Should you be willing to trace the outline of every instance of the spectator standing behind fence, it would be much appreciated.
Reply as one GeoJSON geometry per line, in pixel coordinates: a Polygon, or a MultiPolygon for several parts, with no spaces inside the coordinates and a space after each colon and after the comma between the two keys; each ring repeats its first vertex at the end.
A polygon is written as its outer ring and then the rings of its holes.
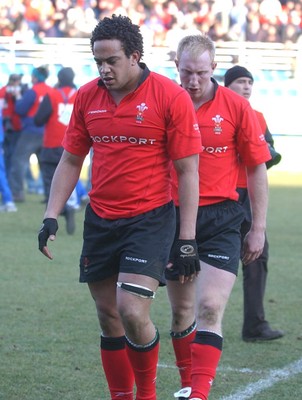
{"type": "Polygon", "coordinates": [[[17,142],[19,138],[21,129],[21,120],[19,115],[15,111],[15,105],[16,99],[21,97],[22,93],[24,92],[25,86],[21,82],[23,76],[15,73],[10,75],[8,81],[6,85],[0,89],[0,100],[2,104],[2,111],[4,134],[4,144],[3,142],[4,157],[6,168],[7,176],[10,172],[11,162],[11,158],[17,142]]]}
{"type": "MultiPolygon", "coordinates": [[[[279,330],[273,330],[265,319],[264,303],[264,299],[268,269],[269,245],[267,239],[267,235],[265,235],[265,241],[263,251],[259,258],[248,264],[242,262],[243,272],[244,315],[242,331],[242,337],[244,341],[266,341],[280,338],[285,334],[279,330]]],[[[250,71],[244,67],[237,65],[227,70],[224,79],[224,84],[228,88],[249,100],[252,94],[254,79],[250,71]]],[[[241,231],[242,243],[245,236],[251,227],[252,219],[250,204],[247,187],[246,168],[242,163],[241,165],[237,186],[237,190],[239,194],[239,200],[243,207],[245,212],[245,217],[241,227],[241,231]]],[[[266,163],[267,169],[279,163],[281,159],[281,155],[275,151],[273,138],[262,113],[255,111],[263,133],[268,144],[272,158],[266,163]]]]}
{"type": "Polygon", "coordinates": [[[186,91],[166,77],[149,71],[146,65],[140,62],[143,52],[143,39],[139,28],[127,16],[113,16],[100,21],[91,34],[91,48],[101,79],[95,79],[79,88],[70,122],[63,140],[64,152],[53,178],[48,205],[39,235],[39,250],[51,259],[46,241],[55,239],[58,215],[78,181],[83,162],[92,146],[93,150],[90,201],[86,208],[84,227],[84,240],[80,262],[80,282],[87,282],[96,307],[101,329],[101,358],[112,399],[133,400],[135,379],[136,389],[136,400],[156,400],[156,380],[159,346],[159,334],[150,317],[150,308],[157,289],[162,279],[175,232],[175,211],[171,196],[171,183],[170,172],[172,160],[178,174],[181,224],[176,260],[183,266],[198,263],[197,253],[192,251],[184,260],[181,256],[181,249],[196,249],[195,234],[198,197],[198,162],[201,149],[201,140],[193,105],[186,91]]]}
{"type": "Polygon", "coordinates": [[[34,116],[43,98],[51,89],[45,82],[49,74],[47,67],[41,66],[33,69],[31,77],[32,83],[32,88],[26,90],[22,96],[16,100],[15,109],[17,113],[21,118],[22,124],[22,128],[20,136],[12,156],[10,173],[9,174],[9,181],[15,202],[21,202],[25,201],[24,181],[30,157],[32,154],[36,154],[38,161],[40,160],[40,154],[42,147],[44,127],[38,127],[34,122],[34,116]]]}
{"type": "MultiPolygon", "coordinates": [[[[192,270],[184,271],[175,262],[171,253],[171,263],[166,270],[167,288],[172,311],[171,336],[177,365],[181,379],[182,390],[174,395],[179,399],[204,400],[208,398],[222,352],[223,343],[222,324],[225,308],[235,282],[239,266],[241,243],[240,227],[244,217],[244,212],[238,201],[239,196],[236,190],[239,168],[238,157],[242,159],[247,168],[247,173],[251,197],[251,207],[253,211],[253,220],[252,227],[245,238],[243,251],[245,264],[251,262],[261,254],[263,249],[268,195],[267,173],[265,163],[271,157],[256,116],[248,101],[235,93],[218,84],[212,77],[216,67],[214,42],[206,35],[200,34],[186,36],[180,41],[176,54],[176,63],[182,87],[188,91],[195,107],[202,139],[203,151],[200,155],[199,182],[199,207],[197,221],[196,238],[200,262],[200,272],[192,270]]],[[[178,205],[177,186],[177,179],[173,178],[173,199],[178,205]]]]}
{"type": "MultiPolygon", "coordinates": [[[[38,126],[45,126],[45,130],[43,138],[43,144],[40,156],[40,163],[44,187],[45,202],[48,202],[51,184],[54,173],[62,155],[63,151],[62,143],[65,131],[69,122],[73,107],[77,91],[74,81],[75,75],[73,69],[68,67],[60,69],[57,76],[59,81],[54,88],[45,95],[34,117],[34,123],[38,126]]],[[[61,213],[66,218],[66,230],[68,234],[73,234],[75,230],[75,207],[77,204],[77,196],[75,190],[70,198],[66,203],[61,213]]]]}
{"type": "Polygon", "coordinates": [[[8,182],[6,172],[6,168],[4,158],[3,146],[4,136],[4,131],[2,121],[2,117],[1,102],[0,105],[0,191],[1,199],[0,212],[13,212],[17,211],[17,207],[14,203],[11,191],[8,182]]]}

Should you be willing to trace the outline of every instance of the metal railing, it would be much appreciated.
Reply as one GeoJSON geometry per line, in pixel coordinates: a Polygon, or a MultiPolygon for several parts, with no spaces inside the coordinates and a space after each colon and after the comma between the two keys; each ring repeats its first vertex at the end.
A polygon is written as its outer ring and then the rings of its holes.
{"type": "MultiPolygon", "coordinates": [[[[11,37],[0,37],[0,63],[6,63],[14,71],[16,64],[29,64],[68,65],[85,65],[93,63],[89,38],[44,38],[42,44],[32,43],[18,43],[11,37]]],[[[298,71],[302,69],[302,46],[295,44],[268,43],[256,42],[218,42],[216,46],[216,60],[220,69],[227,69],[236,63],[258,70],[268,70],[287,71],[292,77],[296,77],[298,71]]],[[[173,52],[167,47],[151,47],[145,51],[144,60],[151,66],[160,64],[168,66],[173,64],[173,52]]]]}

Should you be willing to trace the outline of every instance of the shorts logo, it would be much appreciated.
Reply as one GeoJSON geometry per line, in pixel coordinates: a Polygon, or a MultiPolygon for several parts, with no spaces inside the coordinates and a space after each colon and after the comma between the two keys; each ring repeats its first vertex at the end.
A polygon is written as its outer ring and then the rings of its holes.
{"type": "Polygon", "coordinates": [[[231,258],[228,256],[222,255],[208,254],[209,259],[210,258],[221,259],[225,260],[229,260],[231,258]]]}
{"type": "Polygon", "coordinates": [[[125,260],[130,261],[141,263],[142,263],[146,264],[147,262],[147,260],[134,257],[127,256],[126,255],[125,260]]]}
{"type": "Polygon", "coordinates": [[[141,123],[144,121],[144,117],[143,115],[144,111],[148,110],[148,105],[147,107],[146,103],[141,103],[140,105],[136,106],[136,107],[138,111],[136,117],[136,122],[141,123]]]}

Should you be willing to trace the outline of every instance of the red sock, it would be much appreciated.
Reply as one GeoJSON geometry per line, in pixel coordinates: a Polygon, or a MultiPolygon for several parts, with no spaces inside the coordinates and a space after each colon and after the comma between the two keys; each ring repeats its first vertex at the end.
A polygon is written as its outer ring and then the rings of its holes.
{"type": "Polygon", "coordinates": [[[133,400],[134,378],[134,374],[126,351],[125,336],[114,338],[105,337],[101,336],[101,357],[104,371],[112,400],[133,400]]]}
{"type": "Polygon", "coordinates": [[[137,346],[134,344],[127,341],[127,352],[134,372],[137,391],[136,394],[136,400],[156,400],[156,384],[157,368],[159,349],[159,336],[157,332],[157,335],[153,342],[145,346],[137,346]]]}
{"type": "Polygon", "coordinates": [[[223,338],[215,333],[204,331],[198,331],[195,340],[191,345],[192,365],[192,389],[191,398],[199,398],[203,400],[207,400],[214,379],[216,375],[216,371],[221,355],[223,338]]]}
{"type": "Polygon", "coordinates": [[[179,371],[181,382],[181,388],[187,387],[191,387],[191,350],[190,345],[193,341],[195,337],[196,333],[196,323],[194,322],[185,332],[177,333],[171,332],[172,342],[176,359],[176,365],[179,371]]]}

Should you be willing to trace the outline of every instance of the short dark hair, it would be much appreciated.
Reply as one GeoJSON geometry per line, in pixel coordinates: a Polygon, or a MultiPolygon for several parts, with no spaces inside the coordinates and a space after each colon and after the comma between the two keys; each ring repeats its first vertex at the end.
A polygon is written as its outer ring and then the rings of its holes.
{"type": "Polygon", "coordinates": [[[39,82],[43,82],[47,79],[49,75],[49,71],[47,66],[39,66],[41,67],[34,68],[32,72],[32,74],[39,82]]]}
{"type": "Polygon", "coordinates": [[[68,67],[62,67],[59,71],[57,75],[58,79],[59,86],[67,86],[74,87],[74,83],[73,82],[75,75],[75,74],[72,68],[68,67]]]}
{"type": "Polygon", "coordinates": [[[129,58],[134,51],[139,51],[140,55],[140,59],[143,55],[143,38],[138,25],[133,24],[131,20],[127,16],[117,15],[113,14],[111,18],[107,17],[100,21],[92,32],[90,40],[91,48],[93,53],[93,47],[95,42],[101,40],[107,40],[116,39],[121,42],[126,56],[129,58]]]}

